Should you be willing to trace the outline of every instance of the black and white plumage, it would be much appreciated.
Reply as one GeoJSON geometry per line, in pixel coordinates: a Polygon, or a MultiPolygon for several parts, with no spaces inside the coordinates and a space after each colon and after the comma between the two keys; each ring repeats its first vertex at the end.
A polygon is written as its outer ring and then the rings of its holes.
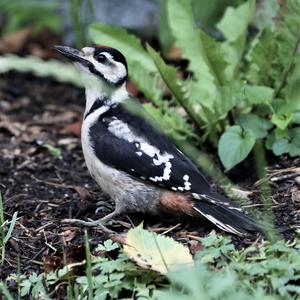
{"type": "Polygon", "coordinates": [[[77,63],[81,71],[86,89],[86,106],[82,128],[82,146],[87,166],[91,174],[104,191],[112,197],[116,204],[116,210],[105,218],[105,221],[122,212],[135,211],[149,212],[155,214],[163,210],[176,213],[185,213],[192,216],[203,216],[220,228],[234,234],[244,234],[254,231],[260,231],[259,225],[245,214],[242,210],[225,197],[213,192],[207,180],[191,160],[186,157],[155,125],[137,101],[128,95],[126,88],[127,70],[127,64],[123,55],[115,49],[101,46],[95,47],[86,47],[79,51],[70,47],[57,46],[56,49],[77,63]]]}

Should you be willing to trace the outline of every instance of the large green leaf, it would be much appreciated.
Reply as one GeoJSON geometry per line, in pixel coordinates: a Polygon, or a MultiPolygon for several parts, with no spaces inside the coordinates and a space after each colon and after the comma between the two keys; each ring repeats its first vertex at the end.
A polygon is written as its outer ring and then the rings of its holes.
{"type": "Polygon", "coordinates": [[[287,153],[292,157],[300,155],[300,129],[299,127],[297,128],[292,128],[288,130],[286,136],[282,138],[275,140],[272,146],[272,151],[273,149],[274,154],[279,155],[287,153]]]}
{"type": "Polygon", "coordinates": [[[254,114],[248,113],[250,114],[244,114],[240,115],[239,120],[239,124],[245,129],[249,129],[252,131],[256,138],[263,138],[267,136],[268,132],[268,130],[272,128],[273,124],[268,120],[264,118],[258,116],[254,114]]]}
{"type": "Polygon", "coordinates": [[[218,149],[218,153],[221,160],[227,171],[232,168],[246,158],[252,149],[255,143],[255,136],[251,130],[247,129],[243,130],[240,126],[232,126],[227,129],[222,135],[219,142],[218,149]]]}
{"type": "Polygon", "coordinates": [[[166,64],[157,52],[152,49],[149,45],[147,48],[149,53],[153,60],[161,76],[168,87],[172,93],[177,102],[181,106],[185,109],[187,113],[196,124],[199,123],[199,118],[193,109],[193,107],[189,105],[189,100],[184,92],[183,87],[183,82],[179,80],[177,76],[177,72],[176,68],[166,64]]]}
{"type": "Polygon", "coordinates": [[[226,69],[226,74],[230,80],[234,79],[244,50],[247,31],[248,26],[252,19],[255,6],[255,0],[249,0],[236,8],[231,7],[227,8],[224,16],[221,21],[217,24],[217,28],[222,32],[226,40],[223,44],[223,48],[226,54],[226,61],[228,62],[228,66],[226,69]]]}
{"type": "Polygon", "coordinates": [[[130,78],[136,85],[146,96],[155,101],[159,101],[161,97],[163,89],[158,89],[157,87],[159,75],[153,62],[141,44],[140,40],[134,36],[130,34],[124,29],[100,23],[91,24],[89,29],[92,40],[97,44],[108,45],[120,50],[125,56],[127,60],[130,78]]]}
{"type": "Polygon", "coordinates": [[[265,86],[260,86],[256,85],[250,86],[251,85],[246,85],[245,88],[245,94],[246,100],[250,105],[257,104],[270,103],[272,100],[274,92],[272,88],[265,86]]]}
{"type": "Polygon", "coordinates": [[[300,0],[286,0],[284,6],[282,6],[281,13],[283,17],[281,21],[278,25],[278,32],[276,36],[276,55],[274,59],[273,64],[272,76],[275,81],[275,85],[277,89],[277,94],[279,94],[286,83],[286,79],[291,70],[298,49],[300,38],[300,0]]]}
{"type": "Polygon", "coordinates": [[[183,56],[184,57],[189,60],[189,70],[193,72],[195,82],[192,83],[196,86],[192,87],[198,91],[192,95],[197,95],[197,101],[203,105],[212,108],[213,103],[217,95],[217,89],[216,85],[218,80],[210,63],[204,46],[194,20],[190,1],[184,0],[168,0],[167,5],[168,17],[171,29],[177,45],[181,48],[183,56]]]}

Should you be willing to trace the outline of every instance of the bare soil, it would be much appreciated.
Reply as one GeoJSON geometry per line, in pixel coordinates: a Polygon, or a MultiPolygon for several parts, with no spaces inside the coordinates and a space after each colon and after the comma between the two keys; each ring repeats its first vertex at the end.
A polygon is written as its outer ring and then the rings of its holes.
{"type": "MultiPolygon", "coordinates": [[[[10,220],[14,212],[18,211],[18,219],[11,238],[6,247],[5,263],[0,270],[0,279],[4,279],[13,272],[16,272],[19,258],[21,273],[40,272],[45,268],[45,261],[63,250],[71,252],[78,258],[83,241],[83,228],[62,222],[65,218],[98,219],[113,209],[108,197],[104,195],[89,175],[83,159],[79,135],[81,115],[84,108],[84,95],[83,90],[48,79],[37,78],[29,74],[9,73],[0,77],[0,188],[3,198],[5,219],[10,220]],[[96,213],[96,201],[102,201],[108,205],[96,213]],[[60,158],[56,155],[51,146],[61,150],[60,158]]],[[[279,177],[272,183],[273,195],[273,202],[270,208],[274,211],[276,227],[286,239],[293,239],[296,229],[300,227],[300,194],[299,190],[300,160],[281,157],[268,169],[273,177],[279,177]]],[[[203,236],[213,229],[220,231],[209,224],[183,218],[167,217],[158,218],[145,215],[135,214],[118,218],[109,228],[121,233],[144,220],[145,227],[162,233],[167,231],[175,238],[194,247],[192,242],[199,236],[203,236]]],[[[261,212],[262,204],[254,182],[249,185],[249,179],[255,171],[253,165],[246,164],[228,176],[242,187],[253,191],[250,207],[256,206],[261,212]]],[[[89,229],[92,246],[104,240],[106,236],[97,228],[89,229]]],[[[233,238],[238,248],[252,241],[251,239],[233,238]]]]}

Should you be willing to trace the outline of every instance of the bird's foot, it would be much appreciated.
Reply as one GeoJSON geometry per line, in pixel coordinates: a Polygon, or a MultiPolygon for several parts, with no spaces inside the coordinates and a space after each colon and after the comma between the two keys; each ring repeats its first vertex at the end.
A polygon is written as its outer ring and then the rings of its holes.
{"type": "Polygon", "coordinates": [[[115,233],[114,231],[109,229],[104,225],[107,222],[103,222],[102,219],[97,220],[87,219],[90,221],[86,221],[78,219],[63,219],[62,222],[64,223],[68,223],[75,224],[87,227],[97,227],[101,228],[103,232],[108,233],[108,234],[115,233]]]}

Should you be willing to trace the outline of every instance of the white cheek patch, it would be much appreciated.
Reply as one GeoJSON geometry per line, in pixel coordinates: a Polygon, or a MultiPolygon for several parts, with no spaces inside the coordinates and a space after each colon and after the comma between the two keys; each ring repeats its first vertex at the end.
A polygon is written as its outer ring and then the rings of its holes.
{"type": "Polygon", "coordinates": [[[106,56],[110,63],[106,64],[99,63],[94,57],[91,57],[87,59],[94,65],[96,71],[97,71],[102,74],[105,79],[113,83],[116,83],[122,79],[127,76],[127,71],[125,67],[122,63],[114,61],[112,56],[108,53],[106,52],[102,52],[101,54],[106,56]]]}

